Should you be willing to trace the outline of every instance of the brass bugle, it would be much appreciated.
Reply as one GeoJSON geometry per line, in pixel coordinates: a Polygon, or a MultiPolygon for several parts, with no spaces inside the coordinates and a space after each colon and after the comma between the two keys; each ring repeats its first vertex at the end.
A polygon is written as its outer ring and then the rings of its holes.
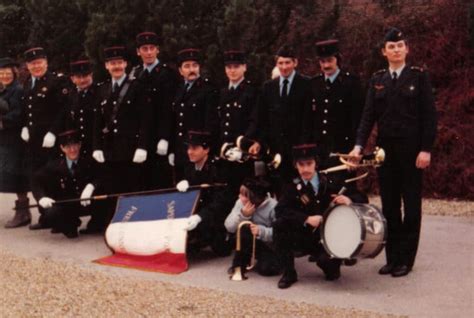
{"type": "Polygon", "coordinates": [[[376,147],[376,148],[373,154],[364,156],[362,157],[362,161],[359,163],[354,163],[348,160],[356,157],[348,154],[333,153],[329,155],[333,157],[338,155],[339,159],[343,164],[320,171],[320,172],[325,174],[339,171],[353,169],[357,169],[365,167],[378,167],[384,162],[385,158],[385,152],[382,148],[376,147]],[[374,159],[368,159],[372,157],[374,159]]]}
{"type": "MultiPolygon", "coordinates": [[[[234,281],[239,281],[246,280],[247,278],[242,270],[244,264],[240,264],[233,268],[233,272],[229,278],[234,281]]],[[[243,226],[248,225],[253,225],[252,221],[243,221],[238,224],[236,235],[236,253],[241,253],[241,230],[243,226]]],[[[252,248],[252,254],[250,262],[245,268],[247,270],[251,270],[255,266],[256,260],[256,235],[253,235],[252,248]]]]}

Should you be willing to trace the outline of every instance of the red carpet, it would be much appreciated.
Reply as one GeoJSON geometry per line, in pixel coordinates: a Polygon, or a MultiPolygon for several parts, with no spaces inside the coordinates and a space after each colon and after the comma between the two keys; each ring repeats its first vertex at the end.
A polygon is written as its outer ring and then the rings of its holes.
{"type": "Polygon", "coordinates": [[[149,256],[140,256],[117,253],[94,261],[94,262],[105,265],[133,268],[147,271],[151,271],[172,274],[178,274],[188,270],[188,264],[186,254],[176,254],[168,252],[158,254],[149,256]]]}

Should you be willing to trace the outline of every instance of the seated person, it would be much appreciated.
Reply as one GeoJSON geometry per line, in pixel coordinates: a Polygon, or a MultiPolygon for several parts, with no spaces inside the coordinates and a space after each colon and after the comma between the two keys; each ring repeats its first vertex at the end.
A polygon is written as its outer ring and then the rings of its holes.
{"type": "Polygon", "coordinates": [[[74,238],[78,237],[78,228],[81,223],[79,216],[92,214],[92,217],[88,225],[87,229],[80,232],[86,234],[100,232],[105,228],[105,224],[104,215],[101,202],[80,201],[67,203],[55,204],[56,201],[69,199],[82,198],[90,198],[95,190],[98,186],[97,175],[98,171],[92,159],[80,157],[81,143],[77,131],[73,130],[69,130],[57,135],[61,150],[64,154],[64,158],[60,158],[50,161],[34,175],[32,187],[33,194],[41,207],[45,209],[44,217],[47,222],[52,225],[52,233],[62,232],[67,238],[74,238]]]}
{"type": "MultiPolygon", "coordinates": [[[[188,251],[192,254],[197,253],[200,248],[210,245],[212,250],[219,256],[228,256],[231,252],[232,247],[224,226],[224,220],[231,209],[234,201],[230,191],[226,187],[220,186],[214,187],[210,187],[201,189],[200,198],[194,214],[188,220],[188,251]]],[[[211,133],[204,131],[189,131],[186,142],[189,161],[184,168],[184,175],[185,179],[179,182],[176,187],[178,191],[185,192],[191,186],[206,184],[210,185],[220,182],[219,168],[216,161],[210,158],[210,147],[211,133]]]]}
{"type": "Polygon", "coordinates": [[[323,214],[330,204],[350,204],[354,202],[367,203],[367,197],[359,193],[354,186],[346,185],[347,189],[345,195],[336,194],[341,190],[341,183],[334,180],[330,180],[324,175],[319,174],[317,170],[319,160],[316,145],[312,144],[305,144],[293,147],[293,160],[299,176],[290,184],[286,186],[276,208],[276,220],[273,228],[275,245],[283,267],[283,275],[277,284],[279,288],[287,288],[297,281],[297,275],[294,262],[295,251],[299,255],[310,254],[317,264],[323,271],[327,280],[337,280],[340,276],[341,259],[331,259],[320,242],[320,233],[319,228],[323,220],[323,214]]]}
{"type": "Polygon", "coordinates": [[[281,272],[279,262],[273,246],[273,233],[272,224],[275,220],[275,208],[277,201],[269,195],[270,184],[262,179],[250,178],[246,178],[240,188],[239,198],[236,202],[231,212],[227,217],[224,224],[228,232],[234,234],[236,233],[241,222],[248,221],[252,222],[251,226],[243,225],[240,230],[240,251],[236,251],[231,270],[241,266],[241,274],[245,273],[246,269],[250,262],[253,244],[253,236],[256,236],[255,257],[258,260],[255,266],[258,273],[263,276],[270,276],[279,274],[281,272]]]}

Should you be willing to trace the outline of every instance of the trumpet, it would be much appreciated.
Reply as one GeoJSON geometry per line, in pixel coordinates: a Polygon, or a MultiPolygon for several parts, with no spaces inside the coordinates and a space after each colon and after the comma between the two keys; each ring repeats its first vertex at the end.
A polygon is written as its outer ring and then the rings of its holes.
{"type": "MultiPolygon", "coordinates": [[[[234,281],[239,281],[246,280],[245,271],[242,270],[245,265],[245,270],[249,271],[255,266],[256,262],[256,235],[253,235],[252,246],[252,256],[251,254],[250,264],[246,265],[244,264],[240,264],[232,268],[232,272],[229,278],[234,281]]],[[[241,230],[243,226],[248,225],[253,225],[252,221],[242,221],[238,226],[236,234],[236,258],[240,259],[242,258],[241,251],[241,230]]]]}
{"type": "Polygon", "coordinates": [[[339,159],[342,163],[342,165],[335,166],[321,171],[319,172],[326,174],[339,171],[351,169],[357,169],[367,167],[378,167],[382,165],[385,160],[385,152],[382,148],[376,147],[373,154],[363,156],[360,163],[354,163],[349,160],[357,158],[348,154],[334,153],[330,153],[329,157],[339,157],[339,159]]]}

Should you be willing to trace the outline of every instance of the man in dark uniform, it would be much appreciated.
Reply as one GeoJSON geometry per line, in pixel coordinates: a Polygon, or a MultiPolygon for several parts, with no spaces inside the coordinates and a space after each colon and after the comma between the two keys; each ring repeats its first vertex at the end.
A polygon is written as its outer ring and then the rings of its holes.
{"type": "MultiPolygon", "coordinates": [[[[21,137],[27,144],[27,155],[31,177],[33,176],[33,172],[37,170],[58,154],[54,147],[58,130],[59,132],[58,118],[65,106],[69,89],[67,79],[61,75],[56,74],[48,71],[48,63],[46,54],[43,48],[39,47],[35,47],[25,51],[24,55],[30,76],[24,85],[23,110],[22,118],[23,126],[21,133],[21,137]]],[[[38,223],[30,225],[30,229],[33,230],[50,227],[50,224],[44,223],[42,217],[44,210],[40,208],[40,218],[38,223]]]]}
{"type": "MultiPolygon", "coordinates": [[[[101,85],[101,98],[100,107],[96,113],[93,157],[100,163],[105,163],[108,177],[105,181],[104,187],[108,193],[118,193],[142,190],[143,184],[143,165],[147,158],[147,148],[149,144],[151,115],[151,107],[139,82],[126,74],[127,63],[125,57],[125,48],[121,46],[117,46],[104,49],[105,66],[111,76],[111,80],[101,85]]],[[[113,212],[114,205],[111,209],[113,212]]]]}
{"type": "MultiPolygon", "coordinates": [[[[341,61],[341,57],[338,46],[338,40],[329,40],[316,43],[316,49],[322,73],[319,74],[312,78],[311,83],[312,94],[311,109],[311,114],[312,124],[311,133],[323,156],[327,159],[329,152],[334,152],[347,153],[351,151],[355,141],[356,131],[358,127],[363,107],[363,94],[360,82],[359,77],[345,70],[340,69],[341,61]]],[[[338,164],[331,159],[321,164],[321,168],[338,164]]]]}
{"type": "MultiPolygon", "coordinates": [[[[216,254],[220,256],[227,256],[231,253],[232,247],[228,238],[224,223],[225,219],[232,208],[235,197],[226,187],[221,186],[202,189],[199,202],[196,208],[196,212],[188,220],[187,230],[189,231],[188,245],[188,249],[192,253],[197,253],[201,247],[209,245],[216,254]]],[[[188,132],[186,141],[187,145],[187,154],[189,159],[184,168],[184,179],[179,182],[176,186],[178,191],[185,192],[190,186],[205,184],[213,184],[222,182],[222,178],[218,164],[211,156],[210,146],[212,138],[210,132],[204,131],[191,131],[188,132]]]]}
{"type": "MultiPolygon", "coordinates": [[[[258,108],[257,107],[258,89],[250,81],[245,79],[245,73],[247,69],[244,52],[239,50],[230,50],[224,52],[224,56],[225,70],[228,80],[227,86],[220,91],[220,99],[217,108],[220,130],[218,148],[227,143],[236,145],[238,137],[243,136],[249,139],[255,139],[256,135],[258,108]]],[[[237,191],[245,177],[251,177],[254,173],[253,162],[249,161],[243,163],[226,161],[224,165],[226,181],[237,191]]]]}
{"type": "Polygon", "coordinates": [[[378,172],[383,211],[387,220],[388,236],[385,249],[387,262],[378,272],[383,275],[390,274],[395,277],[407,275],[414,265],[419,239],[421,224],[422,171],[429,166],[431,159],[431,151],[436,135],[437,118],[432,89],[428,75],[422,68],[405,65],[408,48],[404,35],[400,30],[393,28],[384,37],[382,51],[388,62],[388,69],[380,70],[372,76],[360,125],[358,129],[356,143],[351,155],[359,157],[376,122],[378,127],[377,144],[386,151],[386,160],[378,172]],[[401,200],[403,200],[404,211],[402,219],[401,200]]]}
{"type": "Polygon", "coordinates": [[[62,130],[74,129],[78,131],[79,136],[81,143],[81,151],[83,156],[91,156],[92,152],[94,121],[97,108],[99,101],[98,87],[93,82],[92,65],[89,60],[84,58],[70,63],[70,78],[76,89],[72,89],[69,94],[67,104],[60,116],[59,122],[62,130]]]}
{"type": "Polygon", "coordinates": [[[293,158],[299,177],[295,178],[292,183],[287,185],[275,209],[277,219],[273,226],[274,241],[283,267],[283,275],[278,283],[279,288],[287,288],[297,281],[297,275],[294,262],[295,251],[302,255],[310,254],[317,264],[323,271],[327,280],[337,280],[340,276],[341,259],[331,259],[320,242],[320,233],[319,228],[323,219],[323,214],[331,203],[350,205],[353,201],[363,203],[368,201],[366,196],[358,192],[354,186],[349,186],[345,195],[339,195],[341,187],[338,182],[330,181],[323,175],[317,173],[319,159],[315,144],[304,144],[293,147],[293,158]]]}
{"type": "MultiPolygon", "coordinates": [[[[282,158],[282,162],[274,183],[278,183],[277,188],[280,188],[282,184],[281,177],[284,181],[294,175],[291,156],[291,148],[293,144],[297,144],[304,140],[308,134],[303,128],[309,126],[307,116],[310,105],[311,96],[309,80],[297,72],[298,60],[293,49],[288,46],[283,46],[278,51],[275,57],[275,62],[280,72],[280,76],[265,83],[259,99],[258,134],[259,143],[251,147],[251,152],[256,153],[261,148],[260,144],[266,145],[272,152],[281,154],[282,158]]],[[[276,189],[277,194],[281,189],[276,189]]]]}
{"type": "MultiPolygon", "coordinates": [[[[211,132],[212,136],[216,136],[218,129],[217,113],[218,95],[218,90],[211,84],[207,78],[203,79],[200,75],[201,52],[198,49],[191,48],[178,51],[178,59],[179,71],[183,79],[179,86],[173,106],[175,119],[173,143],[173,152],[169,156],[169,160],[170,164],[175,166],[176,181],[182,179],[183,175],[183,166],[187,160],[186,151],[187,148],[184,142],[189,130],[205,130],[211,132]]],[[[212,145],[215,146],[216,138],[213,137],[212,145]]]]}
{"type": "Polygon", "coordinates": [[[149,144],[147,149],[148,153],[145,172],[145,186],[149,189],[170,187],[172,183],[172,169],[168,162],[166,155],[168,155],[169,143],[172,136],[172,127],[173,123],[172,108],[172,103],[176,93],[177,86],[179,81],[177,73],[166,64],[162,63],[158,58],[160,51],[159,45],[160,41],[156,33],[150,32],[142,32],[136,36],[137,54],[141,59],[143,64],[134,68],[131,73],[141,83],[150,102],[152,109],[152,120],[149,144]]]}
{"type": "Polygon", "coordinates": [[[58,139],[61,150],[64,154],[64,158],[59,158],[51,161],[34,175],[32,190],[34,197],[38,200],[39,204],[45,211],[44,217],[51,226],[52,224],[53,232],[60,232],[69,238],[74,238],[78,237],[77,229],[81,223],[79,217],[83,215],[87,215],[92,213],[92,218],[85,233],[102,230],[105,226],[104,219],[104,210],[101,208],[102,204],[95,201],[92,204],[88,201],[55,204],[55,201],[79,198],[90,198],[99,185],[97,164],[89,157],[81,156],[81,144],[80,137],[77,131],[73,130],[69,130],[59,134],[58,139]]]}

